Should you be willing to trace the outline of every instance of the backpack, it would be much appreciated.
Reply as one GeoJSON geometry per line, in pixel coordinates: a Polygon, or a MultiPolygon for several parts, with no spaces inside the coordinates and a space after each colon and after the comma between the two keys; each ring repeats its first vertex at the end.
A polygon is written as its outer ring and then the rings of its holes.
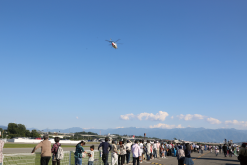
{"type": "Polygon", "coordinates": [[[61,146],[58,146],[58,148],[56,156],[57,160],[62,160],[64,158],[64,154],[63,149],[61,146]]]}
{"type": "Polygon", "coordinates": [[[179,149],[177,155],[178,153],[178,159],[184,159],[185,157],[185,153],[183,149],[179,149]]]}
{"type": "Polygon", "coordinates": [[[143,153],[147,153],[147,149],[146,145],[144,146],[143,144],[143,153]]]}

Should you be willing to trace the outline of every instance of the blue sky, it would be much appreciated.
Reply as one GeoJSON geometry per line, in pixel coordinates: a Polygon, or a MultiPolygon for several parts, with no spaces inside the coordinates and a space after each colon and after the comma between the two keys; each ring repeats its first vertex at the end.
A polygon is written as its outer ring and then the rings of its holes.
{"type": "Polygon", "coordinates": [[[48,128],[57,128],[61,129],[70,127],[97,128],[101,129],[123,127],[167,128],[184,127],[227,128],[247,129],[247,84],[247,1],[242,0],[236,1],[223,0],[215,1],[167,1],[163,0],[121,1],[98,0],[82,1],[77,0],[69,1],[62,0],[44,1],[5,1],[0,2],[0,91],[0,104],[1,116],[0,125],[6,125],[10,122],[22,123],[29,127],[41,129],[48,128]],[[107,42],[110,38],[114,40],[121,39],[117,50],[111,48],[107,42]]]}

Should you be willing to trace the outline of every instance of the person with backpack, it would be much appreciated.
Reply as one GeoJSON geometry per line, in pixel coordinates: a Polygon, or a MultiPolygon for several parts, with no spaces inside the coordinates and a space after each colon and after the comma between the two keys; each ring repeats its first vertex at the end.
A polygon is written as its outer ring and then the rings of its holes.
{"type": "Polygon", "coordinates": [[[178,159],[178,165],[184,165],[185,155],[185,153],[183,149],[182,150],[182,146],[179,145],[178,148],[177,161],[178,159]]]}
{"type": "Polygon", "coordinates": [[[55,164],[60,165],[60,161],[61,160],[57,159],[57,154],[58,150],[61,145],[59,142],[60,141],[59,137],[56,137],[54,138],[55,144],[54,143],[51,149],[52,157],[52,165],[57,165],[55,164]]]}
{"type": "Polygon", "coordinates": [[[82,141],[80,142],[76,145],[76,149],[74,155],[75,161],[75,165],[82,165],[82,158],[84,158],[86,153],[83,147],[85,144],[85,143],[86,142],[82,141]]]}
{"type": "Polygon", "coordinates": [[[102,159],[104,163],[104,165],[108,165],[108,157],[109,151],[111,151],[112,147],[109,143],[108,144],[109,139],[108,137],[105,138],[105,142],[102,142],[98,147],[98,151],[101,146],[103,151],[102,159]],[[110,147],[110,150],[109,149],[110,147]]]}
{"type": "Polygon", "coordinates": [[[186,143],[185,146],[185,151],[184,149],[185,153],[185,157],[184,164],[189,165],[193,165],[194,163],[192,159],[191,158],[191,148],[189,143],[186,143]]]}
{"type": "Polygon", "coordinates": [[[36,149],[37,150],[39,148],[41,148],[41,157],[40,164],[43,165],[48,165],[51,157],[51,143],[48,139],[48,137],[49,139],[48,134],[45,134],[43,137],[44,140],[39,143],[32,151],[31,153],[34,153],[36,149]]]}

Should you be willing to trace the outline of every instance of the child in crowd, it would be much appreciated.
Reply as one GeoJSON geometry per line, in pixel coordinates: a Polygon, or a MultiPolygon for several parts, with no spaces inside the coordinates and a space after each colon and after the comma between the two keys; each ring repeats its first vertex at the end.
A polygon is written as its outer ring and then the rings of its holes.
{"type": "Polygon", "coordinates": [[[93,165],[94,159],[94,145],[90,146],[90,152],[88,154],[89,158],[88,163],[88,165],[93,165]]]}

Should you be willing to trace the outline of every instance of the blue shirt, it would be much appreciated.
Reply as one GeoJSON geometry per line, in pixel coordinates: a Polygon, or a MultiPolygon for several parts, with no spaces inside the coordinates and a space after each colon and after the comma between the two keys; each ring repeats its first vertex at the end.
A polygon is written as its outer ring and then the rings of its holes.
{"type": "Polygon", "coordinates": [[[103,153],[104,154],[108,154],[109,152],[112,148],[112,146],[107,142],[102,142],[98,147],[98,151],[100,147],[102,147],[103,153]],[[110,150],[107,149],[110,148],[110,150]]]}

